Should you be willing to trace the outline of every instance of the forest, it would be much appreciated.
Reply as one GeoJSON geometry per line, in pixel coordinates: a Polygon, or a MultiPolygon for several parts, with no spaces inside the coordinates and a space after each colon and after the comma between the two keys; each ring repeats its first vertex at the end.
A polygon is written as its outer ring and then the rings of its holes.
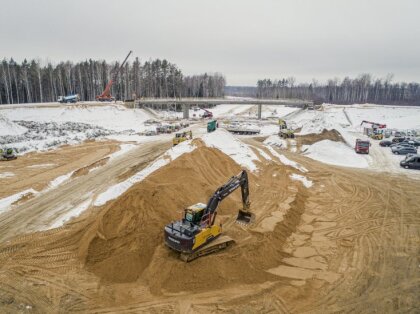
{"type": "Polygon", "coordinates": [[[337,78],[328,80],[327,83],[321,84],[314,80],[310,83],[300,84],[295,84],[296,79],[292,77],[275,80],[268,79],[258,80],[256,94],[257,98],[294,98],[299,99],[312,100],[316,103],[321,103],[326,102],[340,104],[368,103],[383,104],[416,105],[420,105],[420,85],[417,83],[392,83],[393,75],[389,75],[385,78],[379,78],[373,79],[372,74],[362,74],[355,78],[346,77],[341,81],[337,78]]]}
{"type": "MultiPolygon", "coordinates": [[[[82,101],[88,101],[95,100],[96,95],[100,95],[114,72],[119,66],[119,62],[109,63],[103,60],[88,60],[76,63],[68,61],[59,63],[55,65],[37,60],[25,60],[19,64],[12,59],[8,61],[4,59],[0,64],[0,104],[51,102],[57,101],[58,96],[63,96],[77,93],[82,101]]],[[[136,58],[132,63],[127,61],[112,88],[112,95],[119,100],[124,100],[142,97],[164,98],[169,97],[224,97],[225,78],[222,74],[217,73],[188,76],[184,76],[181,70],[176,65],[165,60],[155,59],[142,63],[136,58]]]]}

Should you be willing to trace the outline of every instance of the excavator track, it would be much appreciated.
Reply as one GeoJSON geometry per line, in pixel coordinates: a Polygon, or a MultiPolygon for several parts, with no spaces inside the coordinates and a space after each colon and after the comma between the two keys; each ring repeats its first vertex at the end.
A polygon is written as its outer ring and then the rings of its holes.
{"type": "Polygon", "coordinates": [[[185,262],[189,262],[198,258],[202,256],[214,253],[224,249],[236,242],[233,239],[228,236],[223,235],[216,238],[216,239],[205,245],[201,248],[191,253],[181,253],[179,258],[185,262]]]}

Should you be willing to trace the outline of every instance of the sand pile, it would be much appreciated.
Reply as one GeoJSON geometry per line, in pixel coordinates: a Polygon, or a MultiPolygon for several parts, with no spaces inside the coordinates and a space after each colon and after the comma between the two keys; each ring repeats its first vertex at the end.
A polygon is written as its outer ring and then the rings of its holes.
{"type": "Polygon", "coordinates": [[[170,291],[207,289],[211,286],[217,287],[226,275],[232,283],[241,283],[264,282],[272,276],[263,270],[278,264],[284,255],[279,253],[286,237],[292,232],[299,221],[306,195],[304,190],[296,199],[297,189],[291,192],[286,190],[288,186],[298,185],[288,178],[288,171],[285,166],[273,165],[262,171],[257,177],[250,173],[250,195],[253,208],[261,221],[273,212],[281,212],[286,215],[272,224],[273,234],[260,231],[266,224],[265,220],[261,226],[258,221],[253,227],[245,229],[233,223],[241,204],[240,189],[236,191],[222,202],[218,212],[218,221],[223,223],[225,233],[233,237],[237,242],[234,247],[218,254],[211,255],[188,264],[179,260],[177,254],[164,246],[163,231],[164,225],[181,217],[183,208],[198,202],[206,202],[213,192],[232,175],[236,175],[241,169],[233,160],[218,150],[199,145],[192,153],[186,154],[152,174],[140,183],[134,186],[118,199],[106,205],[82,240],[79,253],[88,269],[106,282],[132,282],[138,280],[146,280],[152,291],[158,293],[163,288],[170,291]],[[278,187],[274,196],[267,187],[278,187]],[[288,197],[288,204],[281,203],[288,197]],[[202,272],[202,267],[206,268],[206,272],[202,272]],[[279,176],[272,176],[275,171],[279,176]]]}
{"type": "Polygon", "coordinates": [[[296,135],[297,140],[299,141],[301,145],[311,145],[317,142],[324,140],[329,140],[339,142],[345,142],[343,138],[339,132],[337,130],[333,129],[331,130],[323,129],[321,133],[314,133],[303,135],[296,135]]]}
{"type": "MultiPolygon", "coordinates": [[[[223,184],[232,175],[236,175],[241,168],[228,157],[217,150],[201,147],[190,154],[186,154],[169,165],[158,170],[141,183],[136,185],[119,198],[106,206],[95,223],[90,229],[81,248],[81,253],[89,270],[106,280],[120,282],[135,281],[148,265],[157,247],[163,243],[163,226],[171,221],[181,217],[183,208],[198,202],[207,202],[209,197],[219,185],[223,184]]],[[[236,193],[224,201],[220,209],[221,214],[233,214],[240,201],[240,192],[236,193]]]]}

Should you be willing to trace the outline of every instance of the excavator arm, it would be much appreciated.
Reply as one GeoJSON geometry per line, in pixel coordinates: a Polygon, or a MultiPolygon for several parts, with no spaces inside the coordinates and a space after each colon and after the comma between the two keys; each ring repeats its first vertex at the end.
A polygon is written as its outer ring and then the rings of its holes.
{"type": "Polygon", "coordinates": [[[221,202],[228,196],[238,188],[241,187],[242,201],[242,210],[240,210],[238,215],[237,222],[244,223],[244,224],[248,223],[252,220],[253,216],[249,211],[250,206],[249,197],[249,191],[248,176],[246,171],[242,170],[238,175],[231,177],[227,183],[218,188],[208,201],[206,208],[201,220],[201,225],[213,226],[217,212],[218,207],[221,202]]]}

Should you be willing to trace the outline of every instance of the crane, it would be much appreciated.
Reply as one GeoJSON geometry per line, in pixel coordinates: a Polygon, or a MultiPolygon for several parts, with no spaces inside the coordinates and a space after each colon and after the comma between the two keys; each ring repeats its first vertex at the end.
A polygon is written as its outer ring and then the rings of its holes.
{"type": "Polygon", "coordinates": [[[371,124],[372,126],[372,128],[378,128],[383,129],[381,128],[386,128],[386,124],[383,124],[369,121],[363,120],[360,125],[362,125],[366,123],[367,124],[371,124]]]}
{"type": "Polygon", "coordinates": [[[210,111],[204,108],[200,108],[204,111],[204,114],[201,116],[204,118],[211,118],[213,117],[213,113],[210,111]]]}
{"type": "Polygon", "coordinates": [[[112,76],[110,80],[107,84],[102,94],[97,96],[96,95],[96,100],[101,101],[114,101],[115,99],[111,94],[111,88],[113,84],[116,80],[119,73],[123,68],[126,62],[130,55],[131,55],[132,51],[130,51],[119,68],[115,68],[113,72],[112,76]]]}
{"type": "Polygon", "coordinates": [[[215,220],[219,204],[228,196],[238,188],[241,187],[242,203],[242,208],[239,212],[236,221],[237,222],[245,225],[251,223],[255,218],[254,214],[250,212],[250,208],[248,178],[247,172],[243,169],[239,174],[230,178],[227,183],[221,186],[215,191],[206,204],[198,203],[189,207],[184,210],[184,217],[180,220],[172,222],[165,226],[164,231],[166,245],[176,251],[181,253],[180,258],[185,261],[188,262],[201,256],[206,255],[221,250],[234,243],[233,239],[227,236],[219,236],[223,233],[221,225],[215,225],[215,220]]]}

